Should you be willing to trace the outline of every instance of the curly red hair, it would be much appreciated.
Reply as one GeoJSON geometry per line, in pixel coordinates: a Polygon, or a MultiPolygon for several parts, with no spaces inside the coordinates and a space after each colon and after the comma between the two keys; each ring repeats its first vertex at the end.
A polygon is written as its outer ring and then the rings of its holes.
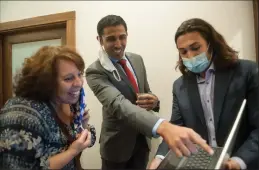
{"type": "Polygon", "coordinates": [[[33,100],[44,102],[51,100],[56,92],[57,84],[57,60],[68,60],[74,62],[78,69],[83,72],[85,68],[84,62],[81,56],[73,49],[68,47],[62,46],[45,46],[40,49],[32,56],[24,61],[24,63],[20,73],[15,76],[15,80],[14,91],[16,95],[22,97],[33,100]]]}

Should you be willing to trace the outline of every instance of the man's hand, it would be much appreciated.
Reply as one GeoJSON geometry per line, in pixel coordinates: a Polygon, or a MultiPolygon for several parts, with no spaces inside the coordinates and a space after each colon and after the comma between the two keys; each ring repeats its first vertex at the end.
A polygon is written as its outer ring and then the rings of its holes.
{"type": "Polygon", "coordinates": [[[211,147],[207,145],[206,141],[199,136],[201,135],[199,135],[191,129],[175,125],[172,124],[167,121],[163,121],[160,125],[157,130],[157,132],[165,141],[168,145],[171,150],[173,150],[178,157],[186,156],[190,156],[191,153],[196,153],[197,151],[195,144],[199,145],[199,146],[211,155],[213,155],[214,152],[211,147]]]}
{"type": "Polygon", "coordinates": [[[223,169],[232,170],[240,170],[241,168],[239,164],[239,163],[234,160],[230,159],[228,159],[227,162],[226,161],[223,165],[223,169]]]}
{"type": "Polygon", "coordinates": [[[158,102],[158,98],[154,95],[147,93],[138,93],[137,96],[137,102],[136,100],[137,105],[149,111],[150,110],[151,110],[156,107],[158,102]]]}
{"type": "Polygon", "coordinates": [[[149,168],[147,169],[157,169],[157,168],[160,164],[162,161],[160,158],[154,158],[150,164],[149,168]]]}

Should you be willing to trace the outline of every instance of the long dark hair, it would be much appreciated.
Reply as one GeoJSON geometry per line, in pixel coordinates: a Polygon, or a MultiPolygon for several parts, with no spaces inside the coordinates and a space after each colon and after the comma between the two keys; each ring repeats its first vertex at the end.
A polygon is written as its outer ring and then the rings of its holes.
{"type": "MultiPolygon", "coordinates": [[[[222,69],[231,67],[235,65],[238,59],[238,52],[236,51],[227,44],[223,36],[219,33],[207,22],[201,19],[197,18],[193,18],[185,21],[180,25],[175,34],[175,42],[177,45],[177,39],[182,35],[192,32],[198,32],[205,39],[208,44],[210,44],[208,51],[208,52],[212,53],[213,51],[213,62],[214,64],[216,69],[222,69]]],[[[179,54],[179,59],[177,63],[176,70],[179,66],[179,69],[183,75],[187,72],[187,70],[182,61],[180,56],[179,54]]]]}

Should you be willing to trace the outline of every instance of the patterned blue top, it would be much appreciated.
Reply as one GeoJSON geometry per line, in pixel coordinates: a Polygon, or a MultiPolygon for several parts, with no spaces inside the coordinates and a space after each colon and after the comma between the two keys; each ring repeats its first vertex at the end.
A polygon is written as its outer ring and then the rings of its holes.
{"type": "MultiPolygon", "coordinates": [[[[47,104],[28,100],[16,97],[9,100],[1,110],[0,115],[0,169],[48,169],[49,165],[48,158],[61,152],[68,148],[68,144],[67,137],[63,133],[56,122],[52,114],[50,109],[47,104]]],[[[75,160],[74,159],[66,165],[63,169],[67,169],[71,170],[76,169],[75,160]]],[[[75,137],[71,126],[65,125],[72,137],[75,137]]]]}

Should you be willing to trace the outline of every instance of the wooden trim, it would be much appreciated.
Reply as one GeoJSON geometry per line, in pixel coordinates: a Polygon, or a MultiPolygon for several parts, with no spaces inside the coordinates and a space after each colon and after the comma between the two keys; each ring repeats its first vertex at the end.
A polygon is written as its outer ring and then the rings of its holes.
{"type": "Polygon", "coordinates": [[[47,25],[57,23],[65,23],[69,20],[75,20],[75,11],[70,11],[72,12],[67,12],[63,13],[53,14],[42,16],[35,17],[27,19],[17,20],[18,21],[13,21],[2,23],[0,23],[0,33],[13,31],[14,30],[26,28],[37,27],[40,25],[47,25]]]}
{"type": "Polygon", "coordinates": [[[59,39],[65,39],[66,41],[66,32],[65,28],[59,28],[61,29],[56,29],[46,30],[38,31],[27,33],[26,32],[24,33],[17,34],[6,36],[6,41],[7,41],[12,44],[24,43],[29,42],[42,41],[46,40],[59,39]]]}
{"type": "Polygon", "coordinates": [[[67,24],[66,31],[66,45],[72,47],[76,47],[76,41],[75,36],[76,38],[75,34],[76,30],[75,29],[75,19],[71,20],[68,20],[66,26],[67,24]]]}
{"type": "Polygon", "coordinates": [[[4,92],[3,95],[3,100],[4,102],[8,100],[9,98],[13,96],[12,93],[12,87],[13,89],[12,82],[12,57],[9,56],[12,56],[12,44],[6,41],[4,41],[3,44],[3,49],[7,49],[8,50],[3,50],[3,55],[6,57],[3,57],[3,72],[6,74],[2,77],[4,78],[3,85],[4,92]]]}
{"type": "Polygon", "coordinates": [[[2,77],[3,72],[2,74],[3,68],[2,70],[3,66],[3,48],[2,50],[3,46],[3,38],[0,34],[0,69],[1,67],[0,72],[0,108],[2,108],[3,102],[3,75],[2,77]]]}
{"type": "Polygon", "coordinates": [[[254,21],[255,36],[255,40],[256,54],[256,60],[258,63],[259,65],[259,60],[258,47],[259,49],[258,39],[259,33],[258,35],[259,28],[258,26],[259,14],[258,12],[259,4],[258,0],[253,0],[253,5],[254,21]]]}

